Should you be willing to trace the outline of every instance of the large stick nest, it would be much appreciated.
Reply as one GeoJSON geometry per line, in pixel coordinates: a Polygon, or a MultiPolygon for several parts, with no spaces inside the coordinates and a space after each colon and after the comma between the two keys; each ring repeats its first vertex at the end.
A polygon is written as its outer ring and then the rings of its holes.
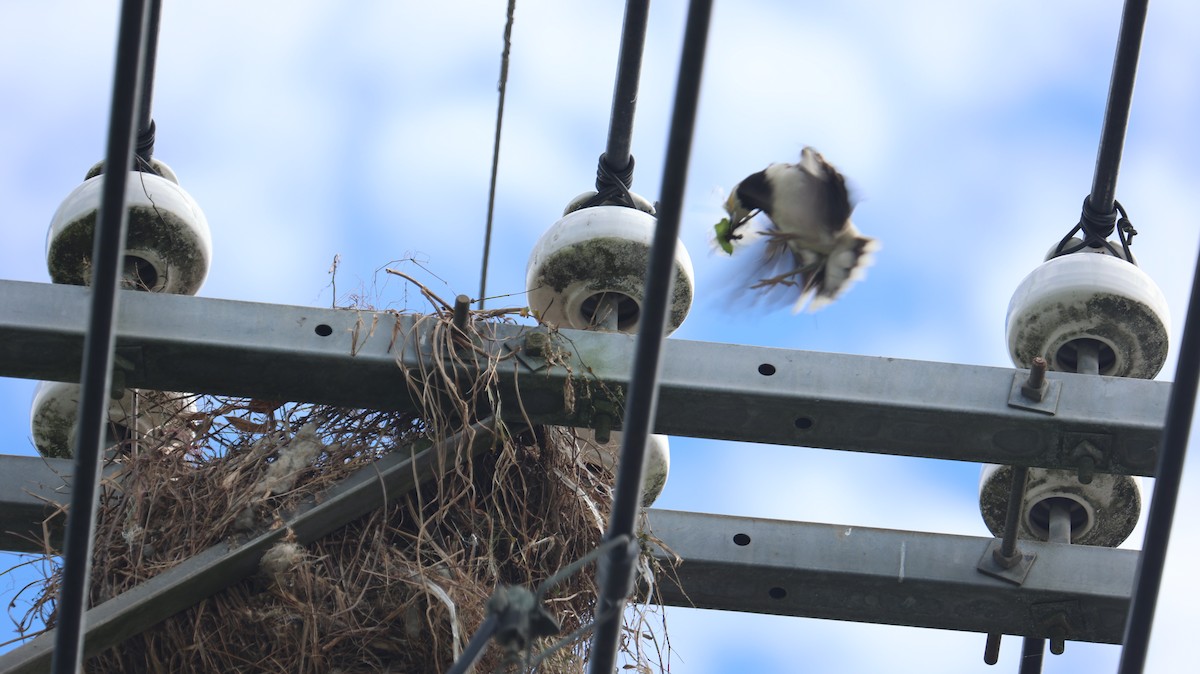
{"type": "MultiPolygon", "coordinates": [[[[581,458],[587,443],[569,428],[499,426],[492,447],[472,458],[463,441],[439,477],[402,496],[389,496],[386,505],[306,546],[288,533],[264,555],[257,573],[87,661],[88,672],[441,672],[449,667],[485,616],[487,599],[498,585],[534,587],[598,546],[611,506],[612,473],[581,458]]],[[[477,366],[479,333],[469,326],[465,336],[443,315],[429,317],[439,349],[423,371],[410,376],[410,387],[421,413],[379,412],[300,404],[142,392],[142,414],[172,412],[172,420],[146,436],[128,439],[118,447],[118,467],[103,482],[91,582],[92,605],[104,602],[206,549],[286,525],[287,516],[350,474],[394,452],[411,452],[412,443],[444,440],[496,410],[496,362],[488,363],[478,377],[464,381],[455,361],[467,357],[477,366]]],[[[566,634],[594,620],[596,588],[591,568],[554,587],[544,603],[566,634]]],[[[624,653],[640,672],[664,661],[644,608],[626,614],[624,653]]],[[[561,649],[538,666],[538,671],[583,672],[587,639],[561,649]]],[[[32,610],[52,628],[61,569],[54,568],[32,610]]],[[[509,667],[503,649],[492,646],[475,671],[503,671],[509,667]]],[[[557,640],[553,637],[534,643],[534,653],[557,640]]]]}

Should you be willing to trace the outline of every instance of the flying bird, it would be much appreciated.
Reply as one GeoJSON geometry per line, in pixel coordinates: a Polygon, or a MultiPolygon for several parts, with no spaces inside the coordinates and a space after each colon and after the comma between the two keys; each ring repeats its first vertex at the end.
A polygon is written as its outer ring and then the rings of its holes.
{"type": "Polygon", "coordinates": [[[875,239],[862,235],[850,220],[853,207],[843,176],[812,147],[804,147],[799,164],[776,163],[745,178],[733,190],[725,204],[727,216],[715,226],[717,243],[726,253],[733,254],[735,241],[743,239],[746,225],[760,212],[769,217],[770,223],[757,233],[765,244],[750,289],[770,293],[781,290],[790,299],[795,298],[794,311],[799,311],[807,304],[809,311],[814,311],[836,299],[856,280],[861,278],[879,246],[875,239]]]}

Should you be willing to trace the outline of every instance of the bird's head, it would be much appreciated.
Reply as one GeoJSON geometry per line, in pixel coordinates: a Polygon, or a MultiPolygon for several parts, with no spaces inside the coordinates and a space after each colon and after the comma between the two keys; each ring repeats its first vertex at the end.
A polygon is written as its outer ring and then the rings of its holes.
{"type": "Polygon", "coordinates": [[[741,202],[738,196],[736,187],[723,204],[728,217],[722,219],[715,227],[715,237],[717,245],[728,254],[733,254],[733,241],[742,239],[742,234],[736,232],[752,218],[756,211],[746,208],[741,202]]]}
{"type": "Polygon", "coordinates": [[[750,175],[739,183],[733,190],[726,202],[725,208],[731,223],[731,229],[735,230],[742,226],[760,211],[766,212],[770,216],[773,189],[767,177],[767,171],[765,170],[750,175]]]}
{"type": "Polygon", "coordinates": [[[771,188],[767,181],[765,171],[760,171],[741,181],[731,192],[724,205],[727,217],[716,225],[716,237],[718,245],[727,253],[733,253],[732,241],[741,239],[743,235],[737,232],[760,212],[768,209],[771,195],[771,188]]]}
{"type": "Polygon", "coordinates": [[[824,178],[828,173],[829,165],[820,153],[810,146],[807,146],[802,149],[800,166],[805,171],[811,175],[818,178],[824,178]]]}
{"type": "Polygon", "coordinates": [[[742,203],[738,195],[738,191],[736,187],[726,200],[724,207],[731,224],[731,228],[736,228],[745,224],[751,215],[751,209],[747,209],[742,203]]]}

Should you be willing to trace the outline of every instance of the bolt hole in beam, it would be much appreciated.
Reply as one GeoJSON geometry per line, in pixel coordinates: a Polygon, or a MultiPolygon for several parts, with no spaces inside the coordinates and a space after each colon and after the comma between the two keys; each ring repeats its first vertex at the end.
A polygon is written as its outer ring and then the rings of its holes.
{"type": "Polygon", "coordinates": [[[314,332],[318,335],[324,337],[330,336],[332,334],[333,330],[331,326],[327,324],[322,323],[315,327],[314,332]]]}
{"type": "Polygon", "coordinates": [[[766,376],[771,376],[775,374],[776,370],[775,366],[769,363],[763,363],[758,366],[758,371],[761,375],[766,376]]]}
{"type": "Polygon", "coordinates": [[[768,590],[768,594],[770,598],[778,600],[785,598],[787,596],[787,592],[784,588],[780,587],[773,587],[768,590]]]}
{"type": "Polygon", "coordinates": [[[733,536],[733,541],[736,545],[741,546],[747,546],[751,541],[751,537],[744,533],[738,533],[733,536]]]}
{"type": "Polygon", "coordinates": [[[813,418],[805,417],[797,417],[794,421],[794,425],[796,429],[802,430],[806,430],[811,428],[814,424],[813,418]]]}

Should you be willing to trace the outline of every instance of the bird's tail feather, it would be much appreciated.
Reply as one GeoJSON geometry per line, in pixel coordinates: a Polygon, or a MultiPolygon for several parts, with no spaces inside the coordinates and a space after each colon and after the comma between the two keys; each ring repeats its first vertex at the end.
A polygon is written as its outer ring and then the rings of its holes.
{"type": "MultiPolygon", "coordinates": [[[[808,307],[808,311],[815,311],[836,299],[856,281],[864,277],[866,269],[873,263],[873,255],[880,247],[877,240],[852,231],[841,239],[830,254],[814,280],[813,287],[815,293],[808,307]]],[[[795,311],[799,311],[803,304],[798,304],[795,311]]]]}

